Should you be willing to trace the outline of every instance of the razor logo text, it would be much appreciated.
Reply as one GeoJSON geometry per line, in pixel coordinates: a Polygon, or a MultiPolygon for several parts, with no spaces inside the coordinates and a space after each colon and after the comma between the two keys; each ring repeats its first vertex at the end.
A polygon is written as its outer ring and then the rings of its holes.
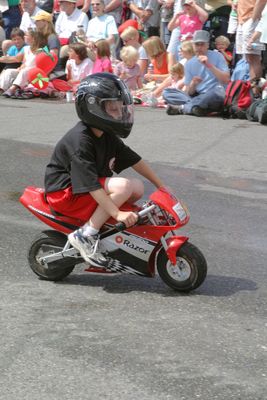
{"type": "Polygon", "coordinates": [[[145,249],[134,244],[129,241],[130,240],[125,239],[123,242],[123,246],[124,245],[132,249],[141,253],[146,254],[148,253],[148,250],[145,250],[145,249]]]}

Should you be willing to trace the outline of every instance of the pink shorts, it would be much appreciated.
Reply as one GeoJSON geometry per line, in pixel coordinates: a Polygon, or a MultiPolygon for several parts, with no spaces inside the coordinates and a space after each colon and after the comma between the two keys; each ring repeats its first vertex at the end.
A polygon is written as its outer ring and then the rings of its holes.
{"type": "MultiPolygon", "coordinates": [[[[63,215],[84,220],[88,220],[95,210],[97,208],[98,204],[89,193],[75,194],[72,193],[72,187],[67,188],[59,191],[48,193],[47,192],[46,197],[47,201],[52,209],[53,210],[63,215]]],[[[106,177],[102,177],[104,178],[99,178],[99,182],[102,186],[104,188],[106,177]]]]}

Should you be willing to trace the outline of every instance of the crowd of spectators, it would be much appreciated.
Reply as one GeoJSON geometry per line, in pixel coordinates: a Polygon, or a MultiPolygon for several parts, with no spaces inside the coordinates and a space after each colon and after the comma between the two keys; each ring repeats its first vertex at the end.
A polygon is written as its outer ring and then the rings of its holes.
{"type": "Polygon", "coordinates": [[[209,111],[216,111],[221,107],[227,83],[233,76],[243,79],[262,80],[266,72],[264,66],[266,56],[265,45],[267,41],[267,0],[184,0],[0,0],[0,42],[1,46],[0,69],[0,93],[8,97],[16,98],[16,91],[27,89],[27,69],[34,64],[34,55],[38,49],[30,43],[32,32],[38,32],[38,40],[47,51],[55,53],[59,61],[49,76],[51,84],[47,91],[47,95],[53,92],[53,79],[59,78],[68,82],[70,90],[75,91],[79,83],[86,75],[96,72],[112,72],[120,76],[131,89],[136,103],[144,102],[167,107],[167,114],[183,114],[204,115],[209,111]]]}

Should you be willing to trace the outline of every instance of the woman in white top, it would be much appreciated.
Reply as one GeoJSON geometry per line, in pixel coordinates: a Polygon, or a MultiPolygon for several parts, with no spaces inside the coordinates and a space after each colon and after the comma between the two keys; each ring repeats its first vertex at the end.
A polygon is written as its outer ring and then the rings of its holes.
{"type": "Polygon", "coordinates": [[[37,51],[47,45],[46,37],[41,33],[33,30],[29,30],[25,35],[25,42],[29,45],[24,47],[24,56],[22,64],[19,68],[15,69],[7,69],[2,72],[0,76],[0,92],[2,92],[4,97],[9,97],[13,96],[18,89],[23,89],[28,83],[28,71],[36,66],[35,63],[35,59],[37,51]]]}
{"type": "Polygon", "coordinates": [[[106,39],[110,46],[115,44],[116,39],[118,36],[118,32],[116,23],[114,17],[110,15],[104,13],[105,5],[104,0],[92,0],[91,5],[93,12],[93,18],[89,21],[86,33],[89,48],[94,48],[94,43],[98,40],[102,39],[106,39]]]}

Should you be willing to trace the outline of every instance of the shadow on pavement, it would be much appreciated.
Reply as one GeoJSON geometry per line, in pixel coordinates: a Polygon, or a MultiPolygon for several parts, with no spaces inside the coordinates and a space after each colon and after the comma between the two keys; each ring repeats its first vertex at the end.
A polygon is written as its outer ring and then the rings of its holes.
{"type": "Polygon", "coordinates": [[[175,292],[161,281],[159,277],[151,278],[145,278],[126,275],[112,275],[107,276],[88,273],[82,274],[72,274],[63,281],[56,283],[62,285],[76,285],[92,287],[102,287],[104,291],[111,293],[125,293],[136,292],[157,293],[167,297],[172,297],[194,295],[220,297],[226,297],[231,296],[240,291],[253,291],[257,290],[257,284],[252,280],[237,277],[214,275],[208,275],[204,283],[197,289],[189,293],[175,292]]]}

